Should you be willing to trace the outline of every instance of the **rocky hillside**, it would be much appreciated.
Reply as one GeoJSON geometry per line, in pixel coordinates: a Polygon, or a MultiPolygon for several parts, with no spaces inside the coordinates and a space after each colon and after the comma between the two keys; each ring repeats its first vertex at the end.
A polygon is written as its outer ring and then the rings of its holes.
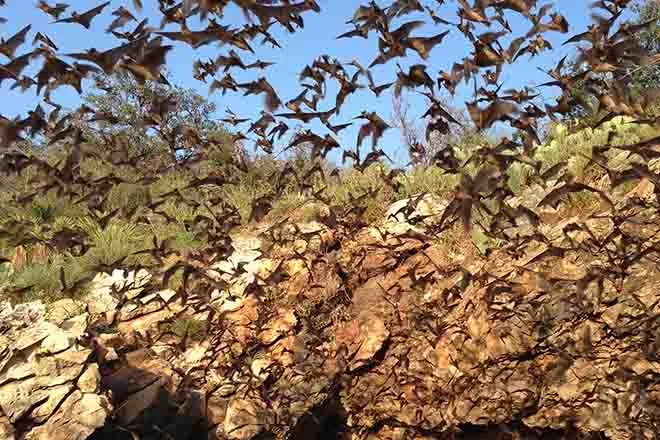
{"type": "Polygon", "coordinates": [[[527,209],[528,215],[500,228],[511,240],[480,253],[467,236],[452,243],[434,230],[447,205],[430,197],[397,203],[381,223],[353,233],[324,217],[322,222],[271,225],[233,238],[234,253],[207,272],[209,278],[225,281],[228,288],[185,298],[175,291],[152,289],[147,271],[98,274],[87,297],[42,304],[5,305],[0,316],[0,439],[107,439],[196,438],[391,439],[480,438],[505,439],[570,438],[655,439],[660,431],[660,269],[656,245],[660,224],[657,187],[644,178],[630,192],[610,194],[618,214],[614,217],[607,211],[569,215],[561,202],[554,208],[537,204],[553,188],[537,186],[508,203],[512,209],[527,209]]]}

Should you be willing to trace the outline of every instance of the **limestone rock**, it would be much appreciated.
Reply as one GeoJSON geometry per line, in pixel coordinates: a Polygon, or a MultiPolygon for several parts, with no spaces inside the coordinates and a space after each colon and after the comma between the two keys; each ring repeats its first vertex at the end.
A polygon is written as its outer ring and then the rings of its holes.
{"type": "Polygon", "coordinates": [[[175,297],[177,294],[174,290],[170,289],[164,289],[166,290],[159,291],[158,294],[162,300],[166,303],[169,303],[171,299],[175,297]]]}
{"type": "Polygon", "coordinates": [[[643,200],[652,201],[655,196],[655,186],[652,181],[645,177],[639,180],[641,181],[628,193],[627,197],[631,197],[636,196],[643,200]]]}
{"type": "Polygon", "coordinates": [[[260,250],[263,243],[261,239],[256,235],[240,234],[232,236],[232,245],[235,251],[240,252],[247,251],[260,250]]]}
{"type": "Polygon", "coordinates": [[[212,267],[214,270],[219,272],[219,274],[217,275],[224,274],[228,274],[232,275],[235,273],[235,269],[236,269],[233,263],[229,261],[225,260],[223,260],[214,264],[212,267]]]}
{"type": "Polygon", "coordinates": [[[199,366],[201,361],[203,360],[207,353],[208,348],[207,344],[201,344],[195,343],[184,352],[182,356],[181,362],[183,370],[189,370],[197,366],[199,366]]]}
{"type": "Polygon", "coordinates": [[[58,329],[58,330],[51,333],[42,341],[40,348],[40,353],[48,354],[52,354],[56,353],[61,352],[71,347],[75,342],[75,338],[70,335],[69,333],[58,329]]]}
{"type": "Polygon", "coordinates": [[[421,195],[415,195],[410,198],[397,201],[390,206],[386,212],[385,217],[385,222],[389,222],[410,223],[417,220],[421,221],[427,225],[438,220],[448,205],[448,201],[429,193],[424,195],[418,200],[417,199],[421,195]],[[410,212],[406,212],[409,204],[412,204],[410,212]]]}
{"type": "Polygon", "coordinates": [[[45,318],[56,325],[61,326],[65,321],[85,313],[85,305],[83,302],[74,300],[69,298],[62,299],[49,304],[45,318]]]}
{"type": "Polygon", "coordinates": [[[156,404],[162,391],[162,384],[158,381],[154,381],[153,383],[133,394],[121,404],[116,416],[120,423],[125,424],[123,425],[129,424],[141,415],[146,409],[151,407],[156,404]]]}
{"type": "Polygon", "coordinates": [[[239,252],[235,251],[229,258],[228,261],[232,264],[235,269],[239,264],[243,264],[250,263],[262,256],[262,252],[258,250],[243,250],[239,252]]]}
{"type": "MultiPolygon", "coordinates": [[[[53,413],[60,404],[73,389],[73,384],[69,383],[52,387],[51,387],[46,390],[42,389],[35,390],[34,395],[30,397],[33,402],[39,402],[37,407],[30,412],[30,418],[36,422],[39,423],[46,421],[53,413]]],[[[18,393],[24,391],[19,386],[18,393]]]]}
{"type": "Polygon", "coordinates": [[[49,411],[57,405],[73,386],[72,382],[81,374],[90,355],[92,350],[71,348],[51,356],[38,356],[35,352],[28,358],[28,362],[17,362],[0,375],[0,408],[13,422],[31,409],[38,418],[44,418],[50,415],[49,411]]]}
{"type": "Polygon", "coordinates": [[[148,303],[149,304],[130,303],[126,303],[120,310],[118,315],[118,319],[123,322],[131,320],[141,316],[148,315],[163,309],[166,305],[159,300],[155,300],[148,303]]]}
{"type": "Polygon", "coordinates": [[[114,348],[110,347],[105,354],[104,359],[104,360],[109,362],[114,361],[119,359],[119,357],[114,348]]]}
{"type": "Polygon", "coordinates": [[[115,269],[111,274],[103,273],[98,273],[92,281],[90,289],[90,294],[85,297],[90,313],[95,314],[105,313],[114,310],[118,304],[118,298],[115,298],[113,292],[113,286],[116,291],[121,292],[129,299],[133,299],[137,297],[151,278],[151,274],[144,269],[140,269],[137,273],[134,271],[126,271],[119,269],[115,269]]]}
{"type": "Polygon", "coordinates": [[[315,221],[311,221],[309,222],[301,223],[297,224],[298,233],[306,235],[313,234],[317,234],[326,230],[325,226],[319,222],[315,221]]]}
{"type": "Polygon", "coordinates": [[[72,338],[80,338],[87,331],[87,327],[89,323],[89,313],[84,313],[73,317],[66,320],[60,324],[60,328],[69,334],[72,338]]]}
{"type": "Polygon", "coordinates": [[[261,432],[267,426],[268,420],[267,412],[261,402],[245,399],[233,399],[228,405],[222,428],[226,437],[230,439],[243,440],[248,440],[261,432]]]}
{"type": "Polygon", "coordinates": [[[277,268],[280,262],[269,258],[261,258],[256,260],[245,265],[244,270],[249,274],[257,275],[255,276],[260,280],[267,280],[277,268]]]}
{"type": "MultiPolygon", "coordinates": [[[[218,431],[222,430],[222,425],[224,421],[228,405],[229,405],[230,397],[235,391],[236,386],[229,384],[222,385],[207,399],[207,415],[209,422],[213,425],[219,425],[218,431]]],[[[224,434],[219,432],[219,436],[224,434]]]]}
{"type": "Polygon", "coordinates": [[[59,328],[55,325],[46,321],[40,321],[35,325],[19,333],[18,338],[13,344],[16,350],[24,350],[44,340],[51,334],[59,331],[59,328]]]}
{"type": "Polygon", "coordinates": [[[8,301],[2,301],[0,304],[0,329],[4,327],[11,328],[22,328],[34,325],[42,320],[46,312],[45,305],[40,301],[35,301],[26,303],[18,304],[14,306],[8,301]]]}
{"type": "Polygon", "coordinates": [[[289,310],[279,309],[274,317],[270,319],[266,326],[259,335],[259,340],[265,344],[272,344],[276,339],[290,331],[297,323],[297,319],[293,311],[289,310]]]}
{"type": "Polygon", "coordinates": [[[150,329],[155,327],[158,323],[170,318],[175,315],[175,310],[171,308],[167,308],[132,319],[129,319],[119,323],[117,327],[118,331],[122,333],[128,333],[135,332],[143,334],[150,329]]]}
{"type": "Polygon", "coordinates": [[[55,440],[83,440],[89,437],[96,429],[104,424],[111,411],[111,405],[106,397],[94,394],[84,394],[77,390],[68,396],[58,411],[44,424],[33,429],[25,435],[26,440],[40,440],[44,439],[55,440]]]}
{"type": "MultiPolygon", "coordinates": [[[[0,330],[0,438],[18,427],[20,438],[76,438],[88,434],[106,419],[110,407],[98,389],[109,390],[116,401],[117,422],[148,431],[140,417],[154,414],[183,429],[204,416],[211,432],[199,434],[237,440],[265,436],[297,440],[322,436],[316,431],[335,427],[351,440],[445,438],[456,425],[462,427],[466,438],[530,438],[571,436],[591,440],[603,435],[612,440],[655,440],[660,420],[658,288],[660,276],[655,250],[660,217],[653,206],[629,212],[635,219],[611,218],[608,212],[588,216],[559,204],[556,209],[536,206],[555,183],[532,186],[536,194],[505,200],[511,206],[525,205],[539,215],[539,222],[517,220],[506,233],[524,239],[493,245],[487,258],[461,242],[466,235],[453,236],[453,229],[433,240],[415,231],[433,231],[422,222],[406,222],[399,212],[382,225],[354,231],[341,219],[331,230],[321,224],[289,225],[289,238],[267,249],[245,237],[234,239],[235,254],[216,266],[214,277],[227,283],[211,292],[207,302],[205,288],[191,289],[186,306],[174,291],[139,294],[120,309],[109,304],[119,323],[119,333],[89,332],[97,356],[82,350],[88,339],[78,339],[90,316],[49,311],[47,324],[36,322],[0,330]],[[178,318],[202,320],[210,331],[197,338],[165,331],[178,318]],[[625,261],[625,270],[611,271],[611,261],[625,261]],[[339,250],[326,251],[332,239],[342,240],[339,250]],[[304,254],[294,255],[295,239],[300,239],[304,254]],[[28,413],[41,424],[25,427],[28,413]],[[82,407],[75,402],[90,399],[82,407]],[[646,258],[633,258],[636,251],[646,258]]],[[[433,222],[443,211],[445,203],[425,196],[410,214],[433,222]]],[[[648,187],[639,189],[649,197],[649,206],[655,199],[648,187]]],[[[393,211],[408,207],[400,201],[393,211]]]]}
{"type": "Polygon", "coordinates": [[[119,303],[119,299],[114,296],[110,287],[112,284],[107,277],[102,276],[108,274],[99,274],[93,279],[92,283],[90,293],[84,297],[84,300],[87,304],[88,310],[91,314],[95,315],[113,312],[119,303]]]}
{"type": "Polygon", "coordinates": [[[100,389],[101,375],[97,364],[91,364],[86,367],[86,369],[78,379],[77,384],[78,389],[85,393],[98,393],[100,389]]]}
{"type": "Polygon", "coordinates": [[[232,296],[244,296],[249,286],[256,282],[256,277],[251,273],[244,273],[234,280],[229,289],[232,296]]]}

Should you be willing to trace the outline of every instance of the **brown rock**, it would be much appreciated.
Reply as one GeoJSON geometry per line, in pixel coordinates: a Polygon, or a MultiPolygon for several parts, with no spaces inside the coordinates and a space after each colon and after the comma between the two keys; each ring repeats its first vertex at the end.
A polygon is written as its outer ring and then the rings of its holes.
{"type": "Polygon", "coordinates": [[[128,333],[135,332],[143,334],[150,329],[154,328],[157,324],[170,318],[175,315],[175,311],[171,308],[168,308],[121,322],[117,326],[117,328],[120,333],[128,333]]]}
{"type": "Polygon", "coordinates": [[[35,418],[44,421],[73,387],[72,382],[80,375],[92,350],[76,350],[72,348],[52,356],[41,357],[33,354],[24,362],[17,361],[0,376],[0,408],[13,422],[30,410],[35,418]]]}
{"type": "Polygon", "coordinates": [[[39,243],[32,246],[30,258],[31,263],[35,264],[42,264],[47,262],[50,253],[48,248],[45,244],[39,243]]]}
{"type": "Polygon", "coordinates": [[[376,353],[380,350],[390,334],[383,321],[377,317],[371,316],[364,316],[363,318],[354,320],[344,326],[336,331],[337,345],[345,344],[348,348],[349,354],[352,358],[349,369],[354,370],[362,366],[371,360],[376,353]]]}
{"type": "Polygon", "coordinates": [[[265,344],[272,344],[276,339],[290,331],[297,323],[297,319],[292,310],[278,309],[275,316],[269,320],[269,321],[258,337],[261,342],[265,344]]]}
{"type": "MultiPolygon", "coordinates": [[[[123,322],[124,321],[129,321],[142,316],[148,315],[161,310],[165,307],[165,304],[159,301],[152,301],[146,304],[128,303],[123,306],[120,310],[118,314],[118,319],[123,322]]],[[[155,298],[156,294],[153,294],[155,298]]]]}
{"type": "Polygon", "coordinates": [[[222,428],[222,430],[226,438],[240,440],[247,440],[262,432],[267,426],[270,419],[263,403],[255,400],[239,399],[236,398],[231,400],[227,408],[222,428]]]}
{"type": "Polygon", "coordinates": [[[99,370],[98,364],[89,364],[83,373],[78,379],[77,384],[78,389],[85,393],[98,393],[100,389],[101,376],[99,370]]]}
{"type": "Polygon", "coordinates": [[[77,316],[85,313],[85,303],[68,298],[65,298],[54,302],[48,305],[48,309],[45,318],[49,321],[58,326],[61,326],[66,321],[77,316]]]}
{"type": "Polygon", "coordinates": [[[157,377],[162,384],[169,392],[174,393],[180,381],[178,374],[173,370],[168,362],[158,357],[150,349],[141,349],[126,354],[126,362],[129,368],[134,371],[138,371],[157,377]]]}
{"type": "Polygon", "coordinates": [[[222,425],[224,421],[231,394],[235,391],[235,386],[227,384],[225,387],[218,388],[207,400],[207,409],[206,413],[209,421],[212,425],[222,425]],[[222,392],[227,389],[231,392],[222,392]]]}
{"type": "Polygon", "coordinates": [[[18,338],[13,345],[16,350],[24,350],[42,341],[52,333],[59,331],[59,328],[55,325],[46,321],[40,321],[39,323],[19,333],[18,338]]]}
{"type": "Polygon", "coordinates": [[[58,330],[51,333],[42,341],[39,352],[43,354],[52,354],[64,351],[73,346],[75,342],[75,338],[67,332],[58,329],[58,330]]]}
{"type": "Polygon", "coordinates": [[[103,425],[111,410],[111,406],[107,398],[94,394],[84,394],[76,390],[66,399],[59,410],[44,424],[33,429],[25,435],[26,440],[39,440],[43,439],[54,440],[83,440],[90,436],[97,428],[103,425]]]}

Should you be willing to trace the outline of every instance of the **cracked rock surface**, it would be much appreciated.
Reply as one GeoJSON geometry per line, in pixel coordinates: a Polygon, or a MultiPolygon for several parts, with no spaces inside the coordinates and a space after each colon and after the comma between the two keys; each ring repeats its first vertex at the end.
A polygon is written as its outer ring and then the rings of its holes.
{"type": "Polygon", "coordinates": [[[623,262],[619,274],[606,277],[606,258],[617,258],[617,241],[603,245],[602,238],[621,232],[651,244],[660,228],[657,211],[641,212],[646,225],[634,228],[602,219],[571,217],[558,221],[545,211],[533,237],[524,225],[511,226],[519,242],[492,249],[486,258],[471,246],[453,246],[424,234],[433,225],[428,217],[445,208],[424,205],[425,225],[408,225],[398,217],[354,233],[313,223],[282,234],[282,242],[268,246],[257,238],[236,238],[235,255],[209,269],[209,276],[221,277],[228,285],[207,295],[190,295],[184,299],[178,291],[150,289],[147,274],[129,275],[123,283],[133,282],[124,298],[106,298],[111,289],[105,284],[80,303],[68,299],[45,312],[9,314],[0,345],[0,438],[52,439],[161,438],[214,438],[229,439],[272,438],[415,439],[462,438],[522,439],[561,438],[656,439],[660,430],[660,275],[657,253],[623,262]]]}

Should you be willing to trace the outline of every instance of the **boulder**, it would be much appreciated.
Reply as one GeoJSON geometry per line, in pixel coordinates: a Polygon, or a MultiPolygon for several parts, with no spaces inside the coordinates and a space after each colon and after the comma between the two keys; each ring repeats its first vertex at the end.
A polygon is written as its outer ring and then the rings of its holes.
{"type": "Polygon", "coordinates": [[[385,216],[385,222],[411,223],[419,221],[425,224],[431,224],[438,221],[440,217],[449,203],[449,201],[429,193],[423,194],[416,194],[409,198],[400,200],[392,204],[387,210],[385,216]]]}
{"type": "Polygon", "coordinates": [[[349,368],[351,371],[361,367],[371,360],[374,356],[383,346],[390,334],[383,321],[375,316],[364,316],[359,319],[351,321],[336,330],[336,340],[338,345],[343,345],[347,347],[349,355],[352,359],[349,368]]]}
{"type": "MultiPolygon", "coordinates": [[[[203,282],[191,289],[187,304],[173,291],[138,293],[119,307],[111,293],[105,311],[116,318],[111,326],[95,325],[85,334],[88,313],[66,311],[77,303],[66,300],[47,309],[46,320],[19,319],[0,331],[0,433],[9,438],[79,438],[106,421],[110,405],[99,390],[110,390],[116,410],[112,421],[146,438],[154,434],[141,417],[158,417],[158,430],[190,432],[192,424],[206,418],[199,435],[238,440],[264,436],[297,440],[327,435],[356,440],[445,438],[458,426],[475,438],[606,437],[612,440],[655,440],[660,422],[660,362],[658,355],[660,269],[656,263],[658,216],[652,205],[630,213],[635,217],[612,218],[608,212],[557,218],[564,208],[539,208],[535,205],[556,183],[539,186],[535,198],[507,199],[511,206],[525,205],[539,215],[539,222],[515,221],[505,233],[520,240],[492,245],[487,257],[462,244],[467,234],[429,239],[429,224],[443,214],[445,203],[425,194],[405,217],[410,200],[393,205],[384,224],[353,231],[342,219],[332,230],[319,223],[287,225],[289,237],[265,250],[258,239],[236,238],[234,254],[212,270],[224,283],[206,295],[203,282]],[[204,322],[205,331],[194,334],[172,330],[179,319],[204,322]],[[624,271],[611,272],[611,260],[626,262],[624,271]],[[326,239],[342,240],[340,249],[328,248],[326,239]],[[645,258],[630,257],[630,252],[641,252],[645,258]],[[627,241],[635,246],[618,248],[627,241]]],[[[649,186],[639,192],[652,199],[649,186]]]]}
{"type": "Polygon", "coordinates": [[[236,398],[231,400],[227,408],[222,428],[223,433],[228,439],[243,440],[247,440],[252,438],[267,428],[269,417],[264,403],[257,400],[236,398]]]}
{"type": "Polygon", "coordinates": [[[106,397],[97,394],[83,393],[82,391],[76,390],[68,396],[59,409],[46,423],[31,430],[25,435],[25,440],[85,440],[98,428],[103,426],[111,411],[111,405],[106,397]]]}
{"type": "Polygon", "coordinates": [[[70,298],[64,298],[66,299],[61,299],[49,304],[47,308],[47,312],[45,316],[46,320],[56,325],[61,326],[66,321],[77,316],[83,315],[86,311],[84,302],[75,300],[70,298]]]}
{"type": "Polygon", "coordinates": [[[28,327],[42,320],[46,313],[46,306],[40,301],[36,301],[19,304],[14,306],[8,301],[4,300],[0,300],[0,329],[5,328],[11,328],[28,327]]]}
{"type": "Polygon", "coordinates": [[[279,309],[275,311],[275,315],[265,325],[258,337],[261,342],[265,344],[271,344],[280,337],[288,333],[297,323],[297,319],[292,310],[279,309]]]}
{"type": "Polygon", "coordinates": [[[71,347],[75,344],[75,337],[71,335],[67,332],[58,329],[58,330],[51,333],[42,341],[40,348],[40,354],[53,354],[61,352],[71,347]]]}
{"type": "Polygon", "coordinates": [[[50,334],[58,332],[60,330],[56,325],[46,321],[41,321],[25,330],[20,331],[13,345],[16,350],[24,350],[46,339],[50,334]]]}
{"type": "Polygon", "coordinates": [[[51,412],[74,387],[74,382],[82,372],[92,352],[88,349],[81,349],[71,348],[65,351],[49,356],[38,355],[36,351],[29,355],[25,363],[18,359],[0,374],[0,407],[4,413],[13,422],[30,411],[35,419],[43,420],[47,419],[51,412]]]}
{"type": "Polygon", "coordinates": [[[125,271],[120,269],[116,269],[110,274],[103,272],[96,275],[91,283],[90,292],[83,300],[87,302],[89,312],[93,314],[100,314],[114,311],[119,302],[112,290],[120,292],[128,299],[135,299],[143,290],[144,286],[148,283],[151,278],[149,272],[144,269],[140,269],[137,273],[134,271],[125,271]]]}
{"type": "Polygon", "coordinates": [[[85,369],[81,376],[77,379],[77,388],[84,393],[98,393],[100,390],[101,375],[97,364],[89,364],[85,369]]]}
{"type": "MultiPolygon", "coordinates": [[[[16,438],[37,439],[56,439],[85,438],[105,421],[111,410],[109,400],[100,393],[99,380],[100,375],[98,366],[91,361],[92,350],[79,345],[79,339],[86,330],[87,318],[83,305],[72,300],[61,300],[49,305],[46,313],[41,307],[37,308],[40,320],[27,326],[28,319],[13,320],[18,326],[10,327],[8,333],[0,337],[0,432],[0,438],[12,438],[15,432],[16,438]]],[[[19,317],[25,317],[24,311],[31,308],[16,307],[19,317]]]]}

